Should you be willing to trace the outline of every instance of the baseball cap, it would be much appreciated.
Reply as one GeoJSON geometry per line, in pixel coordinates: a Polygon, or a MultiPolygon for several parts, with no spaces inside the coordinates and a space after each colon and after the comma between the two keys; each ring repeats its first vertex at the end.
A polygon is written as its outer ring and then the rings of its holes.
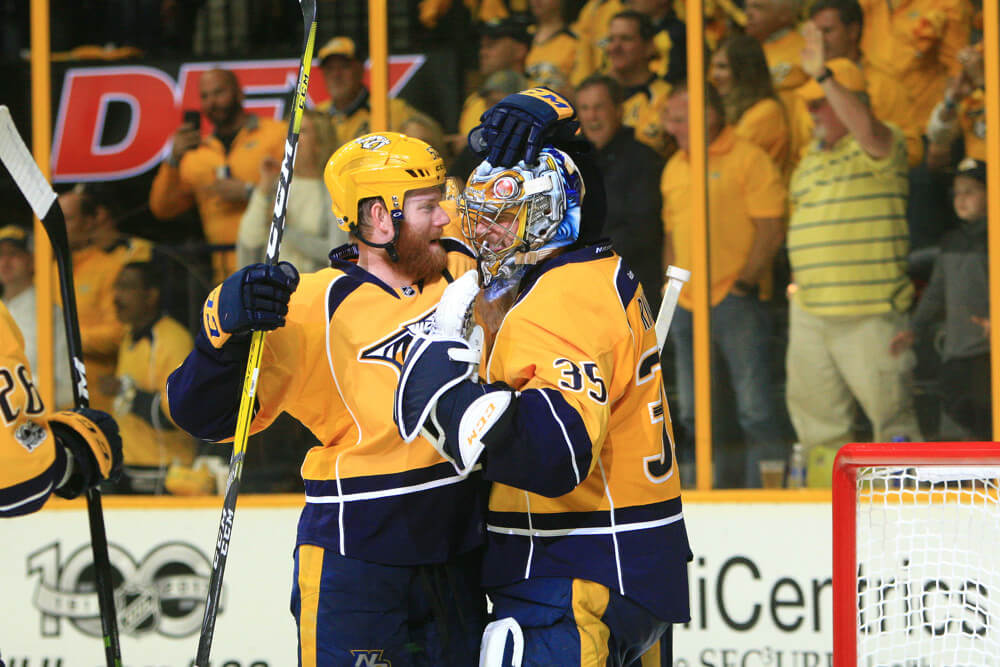
{"type": "Polygon", "coordinates": [[[965,157],[957,166],[955,176],[962,176],[972,178],[984,185],[986,184],[986,162],[969,157],[965,157]]]}
{"type": "Polygon", "coordinates": [[[478,24],[478,31],[481,36],[485,36],[497,38],[504,37],[508,37],[530,46],[533,38],[528,29],[529,24],[527,20],[514,16],[504,18],[494,19],[478,24]]]}
{"type": "Polygon", "coordinates": [[[10,242],[26,252],[32,252],[31,234],[28,230],[17,225],[7,225],[0,228],[0,242],[10,242]]]}
{"type": "Polygon", "coordinates": [[[338,56],[346,58],[350,60],[365,60],[359,52],[353,39],[345,36],[336,36],[327,41],[318,51],[317,56],[321,64],[327,58],[333,56],[338,56]]]}
{"type": "MultiPolygon", "coordinates": [[[[846,58],[836,58],[826,62],[826,66],[831,70],[833,79],[846,89],[853,92],[862,92],[866,90],[864,75],[858,67],[850,60],[846,58]]],[[[825,93],[821,85],[814,79],[811,79],[797,90],[798,95],[808,102],[825,98],[825,93]]]]}

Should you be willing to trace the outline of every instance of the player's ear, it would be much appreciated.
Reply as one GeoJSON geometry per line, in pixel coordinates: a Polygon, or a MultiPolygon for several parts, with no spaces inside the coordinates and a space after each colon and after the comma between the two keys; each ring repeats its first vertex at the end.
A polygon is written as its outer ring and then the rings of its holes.
{"type": "Polygon", "coordinates": [[[370,210],[369,218],[372,230],[372,241],[379,243],[391,240],[394,234],[393,224],[391,215],[383,200],[380,199],[372,203],[370,210]]]}

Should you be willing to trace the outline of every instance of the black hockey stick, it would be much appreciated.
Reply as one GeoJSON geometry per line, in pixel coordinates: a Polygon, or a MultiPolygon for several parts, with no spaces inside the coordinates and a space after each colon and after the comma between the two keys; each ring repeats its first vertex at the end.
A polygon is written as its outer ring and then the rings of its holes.
{"type": "MultiPolygon", "coordinates": [[[[236,505],[260,366],[264,335],[263,331],[255,331],[252,336],[233,444],[233,448],[203,621],[195,663],[196,667],[208,667],[224,573],[235,513],[236,505]]],[[[269,265],[277,263],[279,246],[284,227],[288,193],[293,169],[295,153],[306,96],[317,25],[315,0],[299,0],[304,24],[304,43],[297,84],[294,94],[292,110],[275,201],[265,260],[269,265]]]]}
{"type": "MultiPolygon", "coordinates": [[[[64,217],[55,193],[44,177],[17,131],[7,106],[0,106],[0,157],[35,214],[41,221],[48,235],[60,278],[63,314],[73,385],[74,404],[78,408],[88,408],[89,400],[76,303],[70,252],[64,217]]],[[[96,583],[106,658],[108,667],[121,667],[121,656],[114,600],[112,576],[100,493],[97,488],[90,488],[86,495],[96,583]]]]}

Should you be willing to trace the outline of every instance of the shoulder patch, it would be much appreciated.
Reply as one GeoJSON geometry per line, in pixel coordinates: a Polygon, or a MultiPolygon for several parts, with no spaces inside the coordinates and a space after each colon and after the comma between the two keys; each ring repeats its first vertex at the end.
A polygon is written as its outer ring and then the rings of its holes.
{"type": "Polygon", "coordinates": [[[44,427],[30,420],[27,420],[16,428],[14,436],[18,443],[30,453],[34,451],[47,437],[47,432],[44,427]]]}

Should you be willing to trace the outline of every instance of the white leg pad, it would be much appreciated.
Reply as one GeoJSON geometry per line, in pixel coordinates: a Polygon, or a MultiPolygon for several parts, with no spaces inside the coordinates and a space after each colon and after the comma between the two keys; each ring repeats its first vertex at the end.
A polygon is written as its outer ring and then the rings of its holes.
{"type": "Polygon", "coordinates": [[[513,617],[506,617],[490,623],[485,628],[481,643],[479,667],[521,667],[524,653],[524,639],[520,625],[513,617]],[[512,662],[504,663],[504,655],[508,646],[512,646],[512,662]]]}

